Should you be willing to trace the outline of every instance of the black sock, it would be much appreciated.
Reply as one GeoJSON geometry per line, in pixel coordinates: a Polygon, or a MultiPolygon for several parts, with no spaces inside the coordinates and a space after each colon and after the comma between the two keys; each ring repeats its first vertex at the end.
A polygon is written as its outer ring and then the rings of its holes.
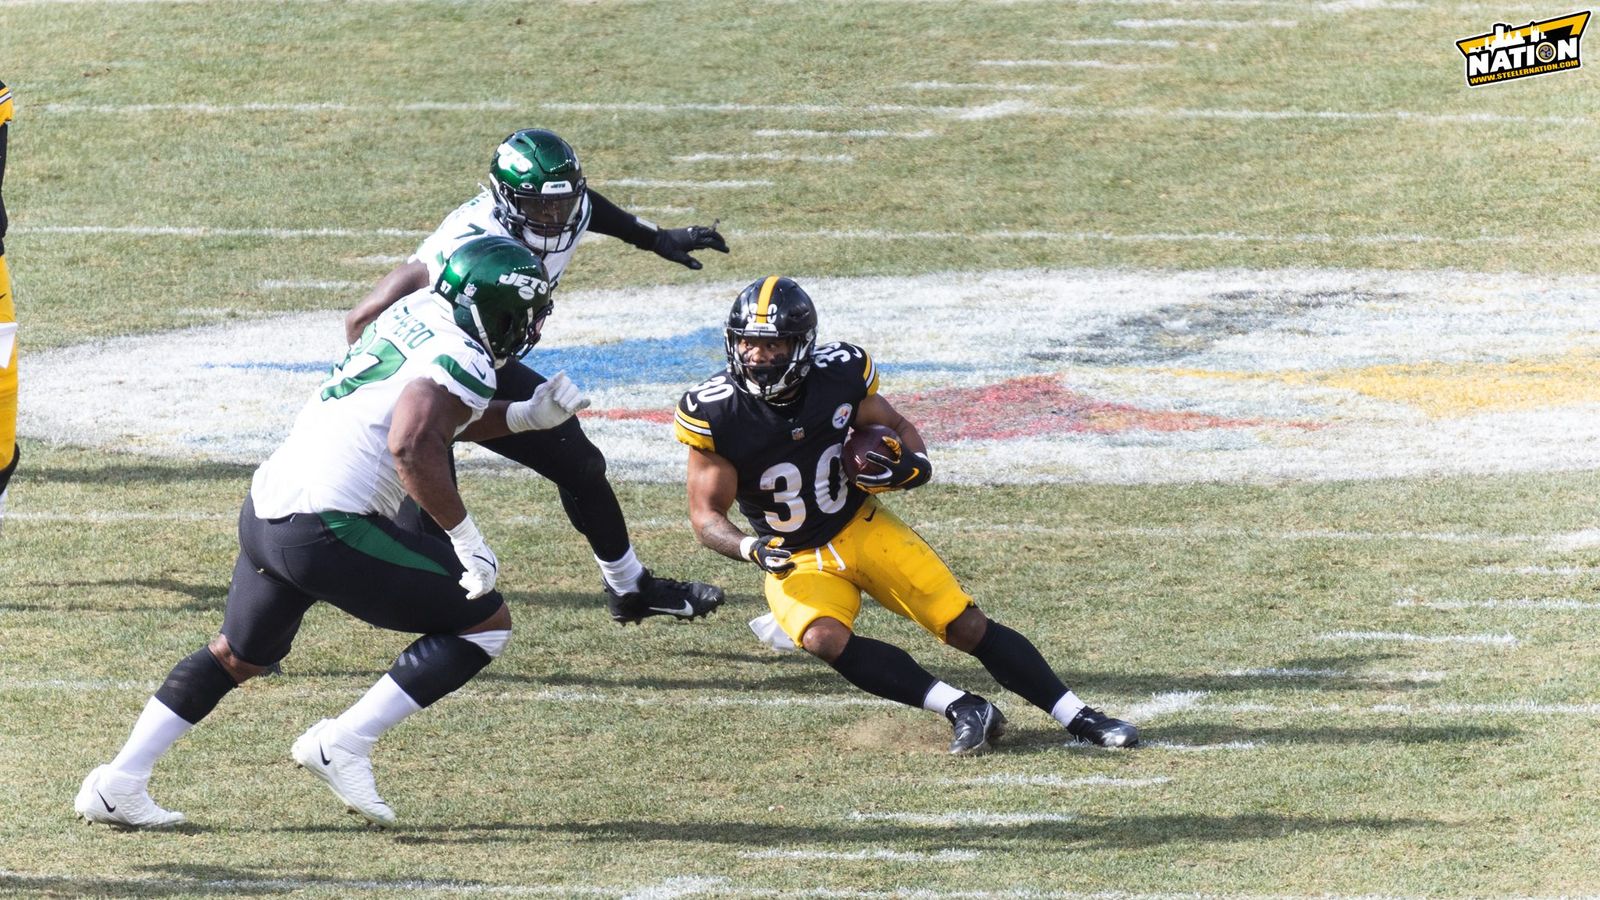
{"type": "Polygon", "coordinates": [[[233,679],[207,647],[202,647],[176,664],[154,695],[157,700],[190,724],[196,724],[213,710],[225,694],[237,686],[233,679]]]}
{"type": "Polygon", "coordinates": [[[461,687],[491,662],[491,657],[479,646],[459,636],[432,634],[419,638],[400,654],[388,674],[419,706],[426,708],[439,699],[461,687]]]}
{"type": "Polygon", "coordinates": [[[853,685],[871,694],[920,709],[929,690],[937,683],[937,679],[920,666],[908,653],[894,645],[853,634],[837,658],[830,665],[853,685]]]}
{"type": "Polygon", "coordinates": [[[1023,635],[990,619],[984,636],[971,652],[1003,687],[1021,696],[1030,703],[1048,712],[1067,691],[1066,686],[1054,672],[1035,646],[1023,635]]]}

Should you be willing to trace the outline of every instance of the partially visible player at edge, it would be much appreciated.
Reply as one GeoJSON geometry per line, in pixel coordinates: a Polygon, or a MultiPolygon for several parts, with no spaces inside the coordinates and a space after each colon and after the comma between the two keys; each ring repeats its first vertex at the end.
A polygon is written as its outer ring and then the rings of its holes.
{"type": "MultiPolygon", "coordinates": [[[[554,289],[586,230],[612,236],[695,270],[702,268],[690,251],[709,249],[727,253],[728,247],[714,225],[664,229],[626,212],[590,187],[573,148],[553,132],[527,128],[509,135],[498,147],[489,167],[490,186],[452,212],[409,260],[386,275],[346,317],[347,339],[354,340],[370,321],[399,298],[436,280],[446,257],[463,242],[482,235],[505,236],[520,241],[541,258],[554,289]]],[[[543,475],[558,487],[563,507],[574,528],[585,536],[599,567],[611,617],[621,625],[660,615],[691,619],[705,615],[722,603],[725,594],[713,585],[656,577],[639,562],[629,538],[622,509],[606,476],[606,460],[575,418],[559,428],[481,442],[485,447],[543,475]]],[[[496,400],[525,400],[546,378],[527,365],[515,362],[501,370],[496,400]]],[[[401,524],[424,531],[433,528],[409,503],[401,524]]]]}
{"type": "Polygon", "coordinates": [[[725,326],[727,370],[684,393],[675,413],[675,434],[688,448],[688,498],[692,524],[701,544],[725,556],[752,562],[764,571],[764,593],[777,624],[797,645],[826,662],[853,685],[871,694],[945,715],[954,728],[951,754],[983,753],[1004,732],[1005,718],[991,702],[938,680],[899,647],[852,633],[863,590],[885,608],[915,622],[943,641],[976,657],[1000,684],[1056,718],[1075,739],[1109,747],[1132,747],[1139,741],[1136,727],[1087,707],[1063,683],[1028,638],[984,615],[936,552],[874,495],[926,485],[933,471],[922,436],[879,392],[877,370],[865,350],[845,342],[816,346],[817,315],[810,297],[791,279],[772,275],[745,288],[733,305],[725,326]],[[852,426],[886,425],[901,437],[890,453],[868,455],[877,465],[847,482],[842,465],[843,442],[852,426]],[[748,537],[726,515],[734,501],[757,534],[748,537]]]}
{"type": "MultiPolygon", "coordinates": [[[[0,349],[10,345],[9,353],[0,352],[0,527],[3,527],[5,509],[9,493],[9,483],[20,462],[20,447],[16,440],[18,385],[18,349],[15,339],[16,311],[4,246],[8,221],[2,196],[0,196],[0,349]]],[[[0,194],[3,188],[9,126],[13,111],[12,92],[4,83],[0,81],[0,194]]]]}
{"type": "Polygon", "coordinates": [[[310,606],[321,600],[377,627],[420,634],[362,698],[338,717],[319,721],[292,743],[290,757],[327,785],[348,808],[381,827],[397,820],[378,792],[368,757],[381,734],[467,683],[503,651],[511,636],[511,615],[496,587],[498,561],[466,509],[449,469],[451,442],[557,427],[588,403],[562,372],[522,402],[493,401],[497,369],[534,341],[551,304],[541,264],[524,246],[507,238],[480,238],[454,252],[434,288],[409,294],[370,326],[304,406],[287,439],[256,472],[239,518],[239,550],[219,635],[177,663],[145,706],[117,757],[88,773],[74,802],[76,812],[90,821],[135,828],[172,826],[186,817],[155,805],[146,787],[156,761],[236,687],[286,656],[310,606]],[[446,529],[447,540],[400,529],[392,519],[408,494],[446,529]]]}

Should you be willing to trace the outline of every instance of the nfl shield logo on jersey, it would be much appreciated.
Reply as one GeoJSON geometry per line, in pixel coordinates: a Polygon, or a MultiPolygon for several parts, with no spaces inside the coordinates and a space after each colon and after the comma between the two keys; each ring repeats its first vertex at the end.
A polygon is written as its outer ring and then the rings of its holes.
{"type": "Polygon", "coordinates": [[[832,418],[832,424],[837,429],[844,429],[849,422],[852,411],[852,405],[848,403],[840,405],[836,410],[832,418]]]}

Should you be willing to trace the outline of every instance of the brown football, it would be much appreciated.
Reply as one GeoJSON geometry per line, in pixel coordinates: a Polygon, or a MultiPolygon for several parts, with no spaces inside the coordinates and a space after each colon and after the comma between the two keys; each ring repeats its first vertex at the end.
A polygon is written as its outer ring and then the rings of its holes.
{"type": "Polygon", "coordinates": [[[848,479],[853,480],[863,470],[877,469],[878,465],[867,460],[867,453],[875,451],[891,457],[897,456],[885,442],[885,437],[899,443],[899,435],[893,430],[884,425],[869,424],[852,429],[845,442],[842,457],[844,471],[848,479]]]}

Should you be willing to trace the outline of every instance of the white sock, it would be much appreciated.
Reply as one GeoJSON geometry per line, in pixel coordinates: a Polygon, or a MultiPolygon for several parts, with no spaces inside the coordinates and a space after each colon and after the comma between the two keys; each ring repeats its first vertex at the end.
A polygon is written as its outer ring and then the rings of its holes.
{"type": "Polygon", "coordinates": [[[621,594],[637,591],[639,580],[645,572],[631,545],[623,556],[613,561],[601,560],[598,556],[594,557],[602,572],[603,578],[608,586],[615,592],[621,594]]]}
{"type": "Polygon", "coordinates": [[[132,777],[149,779],[156,761],[194,726],[152,696],[135,722],[127,742],[110,765],[111,769],[132,777]]]}
{"type": "Polygon", "coordinates": [[[930,688],[923,701],[923,708],[936,713],[943,715],[951,703],[965,695],[965,692],[942,681],[937,681],[934,686],[930,688]]]}
{"type": "Polygon", "coordinates": [[[1085,708],[1086,704],[1077,697],[1072,691],[1068,690],[1054,705],[1050,715],[1064,726],[1069,725],[1078,712],[1085,708]]]}
{"type": "Polygon", "coordinates": [[[422,708],[386,673],[353,705],[335,719],[335,724],[350,740],[347,749],[369,754],[373,745],[382,734],[422,708]]]}

